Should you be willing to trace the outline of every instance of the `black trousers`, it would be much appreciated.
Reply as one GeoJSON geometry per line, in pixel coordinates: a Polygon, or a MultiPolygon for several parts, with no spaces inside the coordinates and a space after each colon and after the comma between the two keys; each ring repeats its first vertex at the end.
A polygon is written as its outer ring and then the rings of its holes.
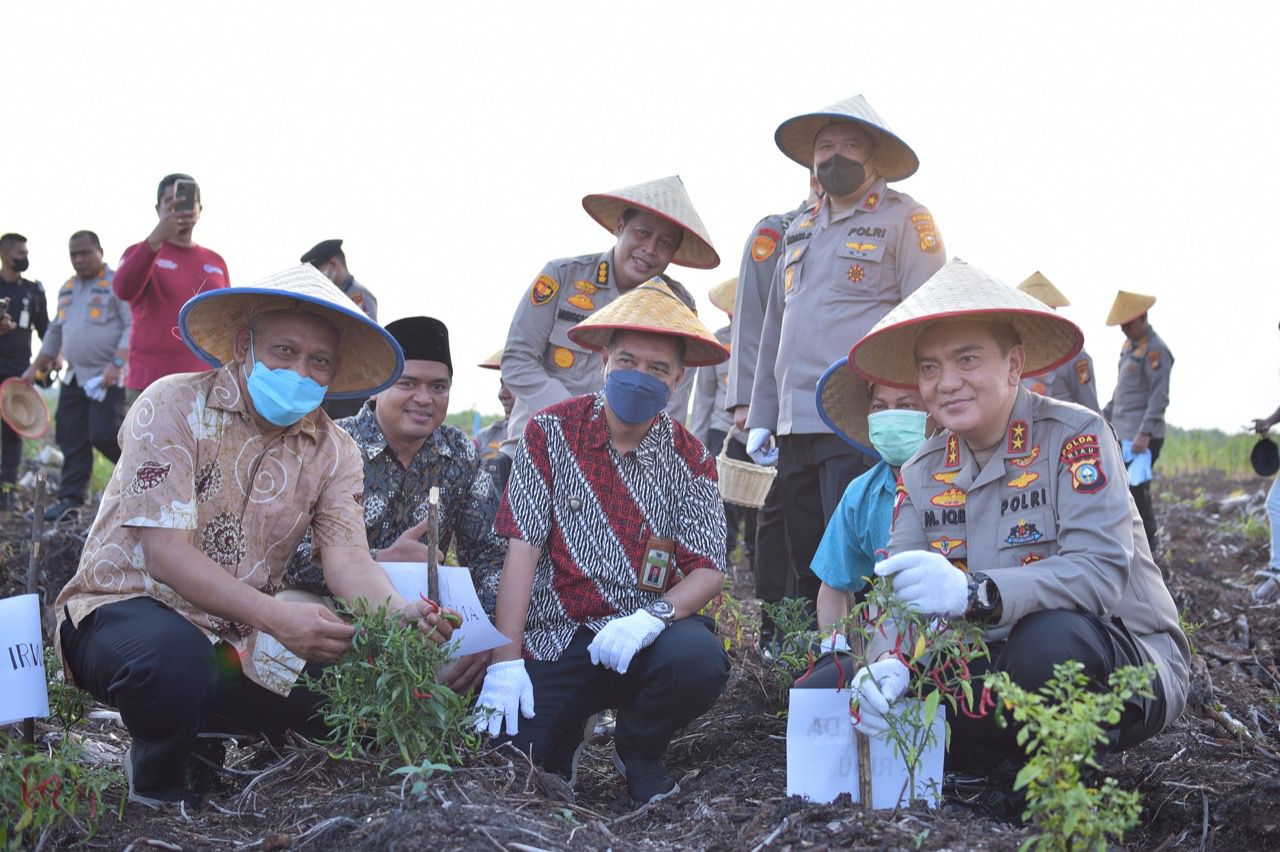
{"type": "MultiPolygon", "coordinates": [[[[181,787],[184,761],[195,749],[199,732],[246,733],[276,738],[291,728],[312,736],[324,734],[324,725],[311,717],[321,703],[318,696],[299,685],[286,698],[253,683],[242,672],[235,649],[223,642],[214,644],[190,622],[153,598],[141,597],[102,606],[74,626],[68,617],[62,625],[60,636],[65,659],[77,683],[97,699],[118,709],[132,739],[134,782],[138,791],[157,791],[181,787]]],[[[305,672],[317,675],[322,666],[309,664],[305,672]]]]}
{"type": "MultiPolygon", "coordinates": [[[[991,643],[992,660],[978,660],[969,666],[974,677],[992,670],[1008,672],[1014,682],[1025,689],[1038,690],[1052,677],[1054,665],[1073,659],[1082,663],[1092,689],[1104,690],[1109,676],[1120,667],[1147,663],[1129,632],[1119,620],[1071,610],[1047,610],[1030,614],[1016,623],[1005,641],[991,643]]],[[[1016,728],[998,728],[993,713],[975,720],[946,708],[951,730],[951,745],[947,760],[949,765],[984,760],[993,750],[1021,762],[1025,756],[1015,740],[1016,728]]],[[[1110,750],[1127,749],[1158,733],[1164,725],[1166,704],[1159,679],[1153,685],[1154,699],[1134,698],[1128,703],[1118,724],[1108,732],[1110,750]]],[[[809,676],[796,682],[796,688],[836,688],[837,684],[848,685],[856,668],[851,656],[841,653],[839,667],[831,654],[822,657],[809,676]]]]}
{"type": "Polygon", "coordinates": [[[532,748],[534,761],[548,770],[568,774],[573,752],[582,741],[584,723],[592,715],[604,709],[616,708],[615,746],[624,759],[631,754],[660,759],[677,731],[710,709],[724,689],[729,676],[729,660],[715,634],[712,620],[700,615],[679,620],[661,632],[655,642],[634,657],[625,675],[591,663],[588,647],[595,634],[587,628],[580,628],[565,652],[555,662],[525,661],[534,691],[535,716],[531,719],[520,718],[518,735],[508,741],[523,753],[532,748]]]}
{"type": "Polygon", "coordinates": [[[826,526],[850,482],[869,468],[867,460],[849,444],[833,434],[802,434],[778,436],[779,455],[777,483],[779,487],[792,569],[787,595],[791,597],[803,597],[815,603],[821,582],[811,569],[811,563],[826,526]]]}
{"type": "Polygon", "coordinates": [[[64,464],[58,496],[84,502],[92,474],[93,452],[95,448],[114,464],[119,458],[118,433],[126,412],[125,392],[122,387],[110,387],[102,403],[89,398],[76,379],[62,384],[57,407],[55,437],[64,455],[64,464]]]}
{"type": "MultiPolygon", "coordinates": [[[[22,457],[23,438],[5,422],[0,419],[0,483],[15,484],[22,457]]],[[[12,377],[0,374],[0,382],[12,377]]]]}
{"type": "MultiPolygon", "coordinates": [[[[730,558],[739,541],[739,528],[741,528],[741,539],[749,561],[753,560],[756,534],[756,510],[725,502],[724,507],[727,522],[726,553],[730,558]]],[[[750,461],[743,442],[736,439],[730,439],[727,450],[727,457],[741,461],[750,461]]],[[[726,436],[725,430],[711,429],[708,433],[708,449],[714,454],[718,454],[726,436]]]]}
{"type": "MultiPolygon", "coordinates": [[[[1152,555],[1156,555],[1156,541],[1158,529],[1150,491],[1151,481],[1130,488],[1142,520],[1152,555]]],[[[1153,468],[1159,456],[1165,438],[1151,438],[1149,444],[1149,448],[1152,454],[1152,464],[1153,468]]]]}

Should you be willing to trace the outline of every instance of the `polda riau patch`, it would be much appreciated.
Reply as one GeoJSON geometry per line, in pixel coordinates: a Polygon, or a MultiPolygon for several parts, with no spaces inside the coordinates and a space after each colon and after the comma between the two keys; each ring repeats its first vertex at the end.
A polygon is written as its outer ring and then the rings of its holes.
{"type": "Polygon", "coordinates": [[[1069,469],[1072,479],[1072,489],[1079,493],[1096,493],[1106,486],[1107,478],[1102,468],[1101,451],[1097,436],[1093,434],[1082,434],[1071,438],[1063,444],[1060,454],[1060,462],[1069,469]]]}

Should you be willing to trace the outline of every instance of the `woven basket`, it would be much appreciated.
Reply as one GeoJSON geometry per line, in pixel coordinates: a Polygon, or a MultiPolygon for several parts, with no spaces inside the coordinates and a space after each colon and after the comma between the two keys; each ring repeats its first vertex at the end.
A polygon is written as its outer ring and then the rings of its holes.
{"type": "Polygon", "coordinates": [[[732,459],[727,456],[727,449],[731,433],[727,433],[721,451],[716,460],[717,464],[720,495],[725,502],[749,508],[757,509],[761,508],[777,473],[776,467],[767,467],[748,462],[732,459]]]}

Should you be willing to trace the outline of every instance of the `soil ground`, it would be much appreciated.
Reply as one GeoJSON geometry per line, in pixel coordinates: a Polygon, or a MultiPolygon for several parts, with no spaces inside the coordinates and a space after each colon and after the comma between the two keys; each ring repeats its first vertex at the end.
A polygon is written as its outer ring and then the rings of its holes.
{"type": "MultiPolygon", "coordinates": [[[[819,806],[786,796],[785,725],[780,694],[753,653],[735,647],[732,680],[717,705],[673,742],[667,761],[684,791],[675,799],[633,810],[622,780],[611,766],[608,736],[595,737],[584,754],[576,793],[526,764],[491,751],[475,755],[466,766],[433,778],[423,800],[405,794],[402,784],[372,763],[332,762],[321,749],[300,741],[274,753],[263,744],[243,742],[229,754],[231,792],[194,812],[160,812],[129,803],[120,818],[106,816],[89,847],[116,849],[485,849],[965,849],[1013,850],[1032,833],[1028,828],[949,810],[866,813],[844,801],[819,806]]],[[[1185,621],[1198,624],[1192,702],[1185,714],[1163,734],[1106,762],[1104,771],[1143,796],[1142,821],[1124,842],[1129,849],[1265,849],[1280,846],[1280,659],[1276,645],[1280,602],[1258,603],[1251,599],[1252,573],[1265,565],[1268,545],[1260,531],[1262,482],[1206,474],[1166,478],[1158,486],[1158,507],[1164,545],[1159,559],[1185,621]]],[[[52,531],[45,539],[41,584],[50,600],[73,570],[84,529],[72,522],[52,531]]],[[[0,597],[23,591],[29,522],[0,515],[0,542],[7,542],[0,577],[0,597]]],[[[91,757],[117,766],[129,737],[108,713],[75,729],[91,757]]],[[[64,848],[81,838],[74,830],[45,837],[45,848],[64,848]]],[[[749,576],[737,583],[750,622],[749,576]]],[[[46,739],[58,737],[57,727],[40,725],[37,732],[46,739]]]]}

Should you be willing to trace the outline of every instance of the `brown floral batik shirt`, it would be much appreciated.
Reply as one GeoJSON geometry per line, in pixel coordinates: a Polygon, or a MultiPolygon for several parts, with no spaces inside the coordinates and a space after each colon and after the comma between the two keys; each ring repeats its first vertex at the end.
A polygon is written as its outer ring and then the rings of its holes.
{"type": "MultiPolygon", "coordinates": [[[[120,432],[121,456],[106,490],[76,573],[55,602],[59,623],[68,613],[75,625],[99,606],[147,595],[177,611],[215,641],[223,639],[243,652],[254,640],[252,627],[207,614],[149,575],[138,534],[141,528],[191,529],[196,547],[240,581],[271,595],[278,589],[287,563],[309,526],[317,546],[368,547],[362,509],[363,477],[361,456],[351,437],[317,409],[281,434],[266,442],[245,404],[244,393],[233,364],[210,372],[166,376],[149,386],[133,405],[120,432]]],[[[241,653],[245,674],[261,684],[249,653],[241,653]]]]}

